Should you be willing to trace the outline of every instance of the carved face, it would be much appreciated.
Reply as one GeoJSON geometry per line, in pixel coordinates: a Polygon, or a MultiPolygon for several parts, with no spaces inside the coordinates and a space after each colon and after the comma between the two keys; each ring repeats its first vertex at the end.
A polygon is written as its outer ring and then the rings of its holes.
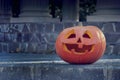
{"type": "Polygon", "coordinates": [[[59,56],[64,60],[71,63],[91,63],[95,61],[101,57],[105,49],[106,44],[105,42],[105,38],[103,34],[98,28],[91,26],[87,27],[76,27],[68,28],[64,30],[62,31],[64,32],[61,32],[56,41],[56,51],[59,56]]]}
{"type": "Polygon", "coordinates": [[[68,53],[72,53],[70,52],[77,54],[84,54],[90,52],[92,52],[94,48],[94,42],[93,44],[89,44],[88,42],[88,44],[84,44],[82,43],[84,38],[84,41],[86,38],[87,42],[89,39],[89,42],[92,38],[92,36],[91,31],[90,33],[87,29],[82,35],[78,34],[77,35],[77,31],[76,33],[74,29],[73,29],[67,33],[64,38],[68,41],[66,42],[63,41],[64,50],[68,52],[68,53]]]}

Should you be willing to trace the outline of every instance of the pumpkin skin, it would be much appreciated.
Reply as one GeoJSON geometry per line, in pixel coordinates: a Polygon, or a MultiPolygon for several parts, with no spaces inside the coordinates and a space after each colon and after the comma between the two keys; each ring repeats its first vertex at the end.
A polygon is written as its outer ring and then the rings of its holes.
{"type": "Polygon", "coordinates": [[[56,49],[56,51],[58,55],[59,56],[65,61],[69,63],[78,64],[89,64],[94,62],[98,60],[104,53],[106,46],[106,42],[105,37],[101,30],[95,26],[84,26],[86,27],[74,26],[76,27],[67,28],[62,31],[58,36],[56,40],[56,45],[55,43],[56,49]]]}

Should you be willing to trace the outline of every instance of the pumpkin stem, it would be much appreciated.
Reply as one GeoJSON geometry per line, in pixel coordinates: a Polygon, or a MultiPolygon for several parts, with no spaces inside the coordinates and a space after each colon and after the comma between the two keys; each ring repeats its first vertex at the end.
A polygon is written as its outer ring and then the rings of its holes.
{"type": "Polygon", "coordinates": [[[83,26],[82,22],[78,22],[78,26],[83,27],[83,26]]]}

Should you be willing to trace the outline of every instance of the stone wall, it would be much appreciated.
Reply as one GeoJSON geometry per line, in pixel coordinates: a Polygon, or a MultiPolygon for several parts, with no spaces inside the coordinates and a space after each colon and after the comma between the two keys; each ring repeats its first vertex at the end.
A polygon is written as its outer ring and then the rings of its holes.
{"type": "MultiPolygon", "coordinates": [[[[55,45],[54,47],[55,41],[59,33],[65,28],[75,26],[79,24],[76,22],[64,22],[66,23],[60,22],[61,23],[57,22],[59,23],[1,23],[0,26],[0,52],[4,53],[8,52],[6,53],[37,53],[39,54],[44,53],[48,54],[53,53],[55,53],[55,45]]],[[[110,55],[117,54],[115,55],[120,55],[120,22],[83,22],[83,24],[84,26],[89,25],[93,25],[97,26],[104,32],[107,42],[107,48],[105,53],[110,55]]]]}

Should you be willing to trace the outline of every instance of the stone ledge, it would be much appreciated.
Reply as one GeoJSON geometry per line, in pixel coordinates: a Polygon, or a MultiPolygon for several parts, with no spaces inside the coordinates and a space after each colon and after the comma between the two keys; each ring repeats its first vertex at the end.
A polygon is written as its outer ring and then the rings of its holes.
{"type": "Polygon", "coordinates": [[[87,16],[87,21],[90,22],[88,21],[95,22],[104,22],[102,21],[107,22],[111,22],[115,21],[113,22],[117,21],[115,22],[120,21],[120,15],[89,15],[91,16],[87,16]]]}
{"type": "Polygon", "coordinates": [[[84,80],[120,80],[120,59],[100,59],[100,60],[93,64],[85,65],[79,65],[69,64],[61,60],[44,61],[26,61],[22,62],[18,61],[9,63],[10,65],[5,66],[2,64],[8,64],[7,62],[5,63],[1,63],[0,61],[0,76],[1,80],[81,80],[79,79],[84,80]]]}
{"type": "MultiPolygon", "coordinates": [[[[1,53],[0,56],[0,66],[4,66],[3,65],[7,66],[12,65],[28,65],[26,64],[32,65],[45,64],[45,65],[49,64],[54,65],[58,64],[63,65],[67,65],[69,64],[61,59],[60,58],[57,54],[53,53],[55,54],[44,54],[46,53],[40,54],[35,54],[31,53],[27,54],[23,53],[13,53],[9,54],[5,53],[1,53]]],[[[120,56],[112,55],[104,55],[100,58],[102,59],[100,59],[96,62],[91,65],[107,65],[111,64],[112,65],[116,64],[120,66],[120,56]]]]}
{"type": "Polygon", "coordinates": [[[28,22],[60,22],[60,20],[59,19],[55,19],[50,17],[45,17],[47,16],[43,17],[37,16],[39,17],[25,17],[15,18],[11,18],[10,22],[13,23],[19,23],[23,22],[21,23],[28,22]]]}
{"type": "Polygon", "coordinates": [[[104,66],[111,65],[112,66],[116,65],[120,67],[120,59],[101,59],[96,62],[92,64],[70,64],[62,60],[47,60],[47,57],[45,61],[45,57],[44,59],[39,61],[40,60],[36,61],[32,60],[34,61],[29,60],[31,61],[2,61],[0,62],[0,66],[5,65],[28,65],[26,64],[34,65],[41,64],[42,65],[43,64],[48,65],[52,64],[50,65],[62,65],[60,66],[65,65],[75,65],[78,66],[76,65],[86,66],[86,65],[90,67],[93,66],[91,67],[97,66],[102,67],[100,66],[104,66]]]}

